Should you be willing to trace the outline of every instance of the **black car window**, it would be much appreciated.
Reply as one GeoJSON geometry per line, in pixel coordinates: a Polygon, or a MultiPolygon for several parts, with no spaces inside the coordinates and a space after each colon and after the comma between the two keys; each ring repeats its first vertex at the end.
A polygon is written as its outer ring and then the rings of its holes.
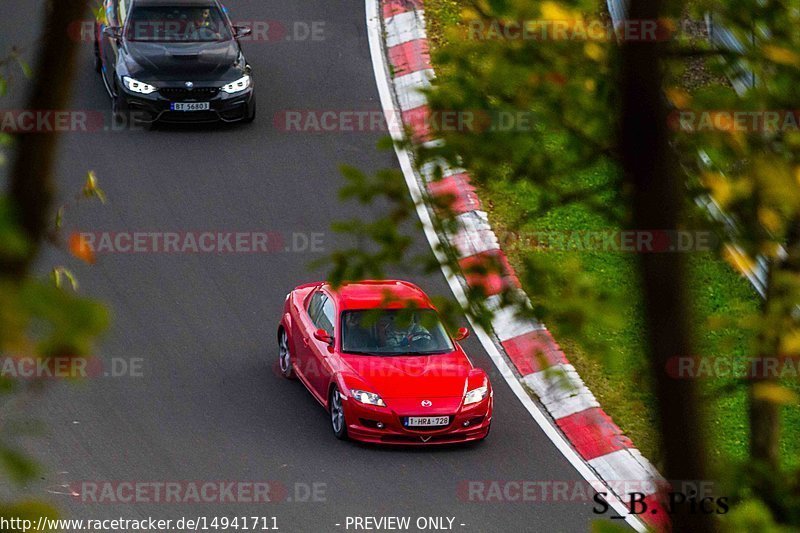
{"type": "Polygon", "coordinates": [[[307,311],[312,322],[316,323],[316,318],[320,310],[323,299],[326,295],[321,291],[317,291],[311,297],[308,304],[307,311]]]}
{"type": "Polygon", "coordinates": [[[335,311],[335,307],[332,299],[327,296],[323,291],[320,290],[312,295],[308,305],[308,311],[310,319],[316,328],[325,330],[330,335],[334,335],[335,311]]]}
{"type": "Polygon", "coordinates": [[[186,6],[188,5],[170,6],[158,5],[156,6],[145,5],[134,7],[130,13],[129,20],[126,26],[126,39],[133,41],[170,42],[208,42],[223,41],[232,39],[232,34],[220,10],[214,5],[186,6]]]}
{"type": "Polygon", "coordinates": [[[331,337],[334,333],[335,313],[335,307],[332,299],[325,297],[322,304],[321,311],[318,315],[315,325],[319,328],[325,330],[331,337]]]}

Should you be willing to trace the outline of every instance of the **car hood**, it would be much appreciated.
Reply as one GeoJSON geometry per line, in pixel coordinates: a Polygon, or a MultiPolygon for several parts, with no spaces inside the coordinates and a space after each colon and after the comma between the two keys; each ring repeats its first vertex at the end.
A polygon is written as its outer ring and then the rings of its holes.
{"type": "Polygon", "coordinates": [[[464,354],[458,351],[448,353],[426,356],[372,356],[343,354],[342,358],[352,370],[356,374],[376,393],[385,399],[400,398],[425,398],[462,397],[465,392],[466,381],[472,365],[464,354]]]}
{"type": "Polygon", "coordinates": [[[201,43],[175,43],[132,41],[126,41],[123,51],[126,67],[131,76],[144,82],[161,81],[231,81],[241,74],[244,65],[235,64],[239,58],[240,52],[235,40],[201,43]],[[229,74],[232,69],[236,73],[229,74]]]}

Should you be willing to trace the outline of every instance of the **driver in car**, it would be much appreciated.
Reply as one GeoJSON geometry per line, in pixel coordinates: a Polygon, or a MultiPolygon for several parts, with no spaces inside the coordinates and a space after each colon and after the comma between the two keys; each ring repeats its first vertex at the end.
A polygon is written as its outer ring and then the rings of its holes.
{"type": "Polygon", "coordinates": [[[381,317],[379,324],[379,333],[386,347],[391,347],[395,348],[402,347],[408,347],[419,341],[429,340],[431,336],[430,332],[417,322],[417,317],[412,315],[410,323],[406,327],[396,324],[396,317],[390,316],[381,317]]]}
{"type": "Polygon", "coordinates": [[[211,17],[210,8],[204,8],[199,11],[199,16],[194,23],[194,28],[197,33],[207,39],[209,35],[214,38],[218,38],[219,33],[214,22],[211,17]]]}

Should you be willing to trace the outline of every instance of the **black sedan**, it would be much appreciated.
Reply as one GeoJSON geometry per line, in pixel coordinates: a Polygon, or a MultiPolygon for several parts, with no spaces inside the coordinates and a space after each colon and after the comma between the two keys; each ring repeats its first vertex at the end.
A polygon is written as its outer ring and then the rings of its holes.
{"type": "Polygon", "coordinates": [[[103,13],[95,28],[95,46],[96,66],[111,97],[115,117],[128,116],[140,123],[151,124],[157,121],[168,122],[250,122],[255,118],[256,106],[253,77],[240,45],[239,38],[249,34],[249,28],[232,25],[225,10],[217,0],[105,0],[103,13]]]}

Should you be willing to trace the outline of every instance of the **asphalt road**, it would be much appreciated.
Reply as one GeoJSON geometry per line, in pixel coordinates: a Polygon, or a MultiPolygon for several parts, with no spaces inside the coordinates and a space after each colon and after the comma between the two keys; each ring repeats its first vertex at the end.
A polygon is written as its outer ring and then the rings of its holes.
{"type": "MultiPolygon", "coordinates": [[[[276,357],[275,328],[285,294],[296,285],[323,277],[306,266],[321,254],[302,252],[259,254],[104,254],[95,266],[83,266],[59,251],[50,250],[41,258],[42,273],[53,263],[65,263],[77,272],[83,292],[106,302],[113,315],[113,326],[98,347],[102,358],[143,358],[142,377],[94,378],[75,384],[56,383],[32,406],[30,416],[44,420],[48,435],[31,440],[27,447],[45,465],[44,479],[19,491],[52,502],[73,518],[217,516],[276,516],[282,531],[344,531],[345,517],[372,515],[452,516],[459,531],[586,531],[593,517],[591,503],[474,503],[461,500],[457,487],[466,480],[576,480],[580,477],[536,425],[500,377],[495,376],[495,418],[490,439],[478,446],[420,450],[384,449],[339,442],[331,435],[326,414],[298,382],[283,381],[272,369],[276,357]],[[292,494],[296,484],[323,484],[325,501],[263,504],[89,504],[64,494],[65,484],[85,481],[251,480],[280,482],[292,494]]],[[[94,169],[109,198],[108,205],[88,204],[68,214],[67,227],[92,231],[187,231],[202,230],[279,231],[288,241],[294,233],[322,232],[325,253],[346,243],[328,230],[331,221],[356,215],[369,218],[381,209],[341,204],[336,193],[343,181],[336,166],[346,162],[367,170],[398,166],[392,154],[374,150],[381,133],[290,134],[273,127],[273,115],[287,109],[379,110],[379,103],[369,56],[363,2],[229,0],[227,4],[235,19],[323,22],[323,41],[246,43],[246,53],[257,77],[260,116],[248,126],[66,134],[61,145],[57,182],[65,199],[80,188],[87,170],[94,169]]],[[[0,51],[13,44],[33,48],[43,4],[36,0],[16,0],[0,21],[0,51]]],[[[91,71],[92,47],[84,43],[74,93],[73,109],[108,112],[110,104],[99,78],[91,71]]],[[[451,296],[442,275],[411,279],[431,293],[451,296]]],[[[464,344],[476,364],[494,372],[493,364],[473,336],[464,344]]],[[[26,83],[17,76],[0,108],[17,108],[26,83]]],[[[427,246],[420,232],[418,250],[427,246]]]]}

